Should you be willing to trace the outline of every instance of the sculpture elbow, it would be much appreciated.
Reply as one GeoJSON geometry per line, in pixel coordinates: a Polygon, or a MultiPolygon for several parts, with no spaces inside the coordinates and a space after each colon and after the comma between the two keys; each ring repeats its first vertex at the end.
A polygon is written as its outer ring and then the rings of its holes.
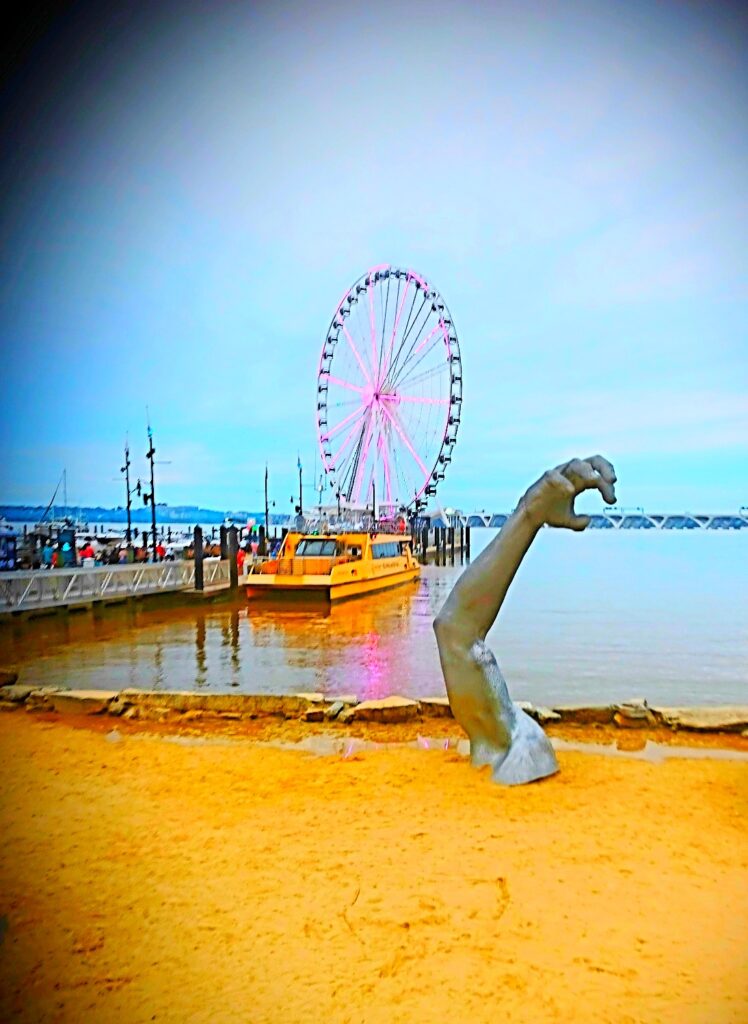
{"type": "Polygon", "coordinates": [[[433,625],[438,647],[441,652],[469,649],[471,643],[471,639],[454,619],[454,617],[442,610],[433,621],[433,625]]]}
{"type": "Polygon", "coordinates": [[[434,619],[432,624],[437,641],[439,643],[449,629],[449,625],[448,618],[442,610],[434,619]]]}

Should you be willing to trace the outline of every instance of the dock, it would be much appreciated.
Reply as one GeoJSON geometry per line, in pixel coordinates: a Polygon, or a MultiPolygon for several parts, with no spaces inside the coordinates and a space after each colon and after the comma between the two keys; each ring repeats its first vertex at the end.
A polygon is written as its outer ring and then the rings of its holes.
{"type": "Polygon", "coordinates": [[[111,604],[160,594],[195,593],[207,598],[230,588],[229,559],[206,559],[202,561],[203,575],[203,589],[195,589],[195,561],[162,562],[98,567],[0,572],[0,615],[39,614],[63,610],[83,609],[102,604],[111,604]]]}

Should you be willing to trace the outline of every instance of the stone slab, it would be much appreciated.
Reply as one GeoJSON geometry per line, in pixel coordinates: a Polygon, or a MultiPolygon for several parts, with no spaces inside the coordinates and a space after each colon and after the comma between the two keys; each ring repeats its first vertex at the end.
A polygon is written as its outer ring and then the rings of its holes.
{"type": "Polygon", "coordinates": [[[575,704],[554,706],[552,710],[559,715],[563,722],[582,724],[608,724],[613,722],[615,710],[612,705],[592,705],[575,704]]]}
{"type": "Polygon", "coordinates": [[[114,706],[115,713],[122,713],[121,706],[143,709],[151,708],[166,709],[175,714],[181,714],[191,711],[201,711],[207,714],[235,713],[249,718],[271,716],[290,718],[300,717],[318,702],[305,695],[235,694],[225,693],[200,693],[189,691],[145,691],[129,689],[120,692],[114,706]]]}
{"type": "Polygon", "coordinates": [[[15,671],[4,669],[0,669],[0,688],[15,685],[18,679],[18,673],[15,671]]]}
{"type": "Polygon", "coordinates": [[[698,731],[715,731],[742,732],[748,725],[748,705],[723,705],[722,706],[684,707],[652,707],[651,711],[655,719],[672,728],[679,728],[698,731]]]}
{"type": "Polygon", "coordinates": [[[33,692],[34,688],[30,686],[26,686],[19,684],[10,684],[3,686],[0,690],[0,701],[15,703],[23,703],[29,696],[33,692]]]}
{"type": "Polygon", "coordinates": [[[419,702],[408,698],[397,696],[391,696],[386,698],[361,702],[339,716],[339,720],[368,721],[394,723],[407,721],[417,718],[421,712],[419,702]]]}
{"type": "Polygon", "coordinates": [[[51,694],[49,700],[54,711],[63,714],[100,714],[107,710],[109,704],[118,697],[118,690],[70,690],[51,694]]]}
{"type": "Polygon", "coordinates": [[[447,697],[437,696],[435,697],[421,698],[419,701],[422,715],[429,718],[436,717],[453,717],[451,706],[447,697]]]}

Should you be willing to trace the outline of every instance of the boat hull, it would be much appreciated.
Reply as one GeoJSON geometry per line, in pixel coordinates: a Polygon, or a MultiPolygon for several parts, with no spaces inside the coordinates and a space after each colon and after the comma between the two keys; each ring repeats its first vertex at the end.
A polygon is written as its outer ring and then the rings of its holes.
{"type": "Polygon", "coordinates": [[[284,598],[303,597],[320,597],[332,602],[349,599],[407,584],[419,578],[420,568],[415,566],[397,572],[362,578],[343,580],[338,582],[331,580],[330,576],[304,576],[256,575],[246,586],[247,598],[252,599],[274,597],[284,598]]]}

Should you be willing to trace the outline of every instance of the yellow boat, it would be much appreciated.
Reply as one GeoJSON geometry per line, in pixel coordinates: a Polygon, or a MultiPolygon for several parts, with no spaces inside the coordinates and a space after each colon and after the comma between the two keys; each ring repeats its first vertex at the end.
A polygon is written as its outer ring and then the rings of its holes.
{"type": "Polygon", "coordinates": [[[411,539],[408,535],[388,533],[347,532],[334,535],[312,535],[290,531],[286,536],[277,557],[252,567],[246,589],[248,599],[276,595],[316,595],[335,601],[359,596],[411,582],[420,576],[420,567],[413,554],[411,539]]]}

